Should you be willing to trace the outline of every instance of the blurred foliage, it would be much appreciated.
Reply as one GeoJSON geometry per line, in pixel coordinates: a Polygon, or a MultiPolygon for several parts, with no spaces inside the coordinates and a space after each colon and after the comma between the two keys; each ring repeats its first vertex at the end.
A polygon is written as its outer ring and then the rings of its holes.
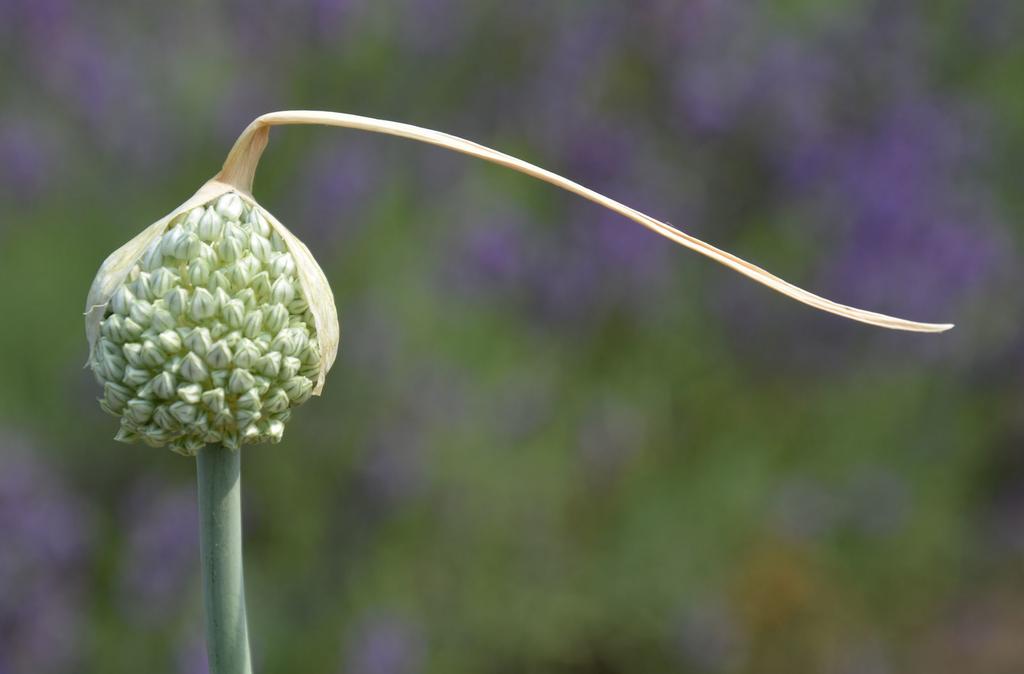
{"type": "Polygon", "coordinates": [[[332,282],[342,319],[342,348],[323,396],[298,410],[282,444],[244,452],[246,559],[255,662],[259,671],[418,672],[1009,672],[1024,669],[1024,464],[1018,375],[1024,365],[1018,245],[1024,136],[1024,5],[1013,0],[791,0],[766,4],[705,0],[527,3],[449,0],[171,3],[151,7],[49,0],[0,0],[0,287],[7,288],[0,351],[8,355],[0,382],[0,672],[202,672],[203,664],[192,463],[168,452],[113,443],[114,422],[97,407],[80,317],[88,285],[105,255],[182,201],[216,171],[236,134],[260,112],[297,107],[342,110],[436,127],[522,156],[639,207],[834,299],[914,318],[960,324],[945,336],[886,334],[797,306],[595,207],[501,169],[403,141],[320,128],[276,129],[255,187],[256,197],[310,245],[332,282]]]}

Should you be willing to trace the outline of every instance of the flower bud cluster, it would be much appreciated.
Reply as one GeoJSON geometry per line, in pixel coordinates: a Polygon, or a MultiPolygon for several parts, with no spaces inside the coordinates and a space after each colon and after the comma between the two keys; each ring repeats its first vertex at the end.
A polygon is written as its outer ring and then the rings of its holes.
{"type": "Polygon", "coordinates": [[[221,443],[234,450],[247,443],[280,441],[291,408],[309,399],[320,368],[322,354],[313,318],[297,278],[295,258],[259,208],[232,191],[209,203],[179,214],[148,248],[110,298],[90,365],[105,390],[100,407],[121,419],[117,440],[167,447],[190,456],[208,443],[221,443]]]}

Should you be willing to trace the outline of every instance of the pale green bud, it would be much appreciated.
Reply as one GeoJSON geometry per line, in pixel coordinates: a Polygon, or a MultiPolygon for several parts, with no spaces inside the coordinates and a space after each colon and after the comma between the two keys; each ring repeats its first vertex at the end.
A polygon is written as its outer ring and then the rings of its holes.
{"type": "Polygon", "coordinates": [[[120,315],[114,314],[108,320],[103,323],[101,330],[101,334],[111,340],[120,343],[125,341],[124,320],[120,315]]]}
{"type": "Polygon", "coordinates": [[[201,394],[201,403],[213,412],[217,412],[225,408],[225,391],[221,388],[217,388],[205,391],[201,394]]]}
{"type": "Polygon", "coordinates": [[[201,241],[194,233],[179,229],[171,231],[165,238],[169,240],[163,245],[162,250],[164,256],[174,258],[178,260],[187,261],[196,258],[199,254],[201,241]]]}
{"type": "Polygon", "coordinates": [[[171,440],[172,436],[170,430],[160,427],[154,425],[150,425],[145,428],[142,434],[142,440],[151,446],[156,447],[164,446],[171,440]]]}
{"type": "Polygon", "coordinates": [[[277,378],[280,372],[282,359],[282,355],[278,352],[269,352],[260,357],[255,364],[255,370],[264,376],[271,378],[277,378]]]}
{"type": "MultiPolygon", "coordinates": [[[[238,433],[234,431],[225,431],[222,439],[222,443],[227,449],[236,450],[241,449],[242,441],[238,433]]],[[[232,417],[229,422],[225,424],[225,428],[229,427],[234,425],[234,420],[232,417]]]]}
{"type": "Polygon", "coordinates": [[[158,240],[150,245],[145,254],[141,262],[141,268],[148,272],[154,272],[163,269],[163,255],[161,251],[161,240],[158,240]]]}
{"type": "Polygon", "coordinates": [[[170,311],[167,310],[166,303],[162,300],[158,300],[154,305],[153,313],[150,322],[150,328],[155,331],[162,332],[175,329],[174,328],[178,323],[170,311]]]}
{"type": "Polygon", "coordinates": [[[264,326],[267,331],[272,334],[276,334],[286,326],[288,321],[288,310],[281,304],[273,304],[267,310],[264,319],[264,326]]]}
{"type": "Polygon", "coordinates": [[[302,365],[301,361],[297,358],[293,356],[288,356],[283,358],[279,376],[280,379],[285,380],[289,380],[296,376],[302,365]]]}
{"type": "Polygon", "coordinates": [[[239,291],[235,296],[235,298],[242,302],[247,311],[250,310],[255,309],[257,305],[256,295],[252,287],[247,287],[239,291]]]}
{"type": "Polygon", "coordinates": [[[195,208],[190,210],[182,220],[181,225],[182,228],[188,231],[197,231],[199,225],[206,210],[202,208],[195,208]]]}
{"type": "Polygon", "coordinates": [[[295,272],[295,266],[294,259],[289,253],[279,253],[274,255],[269,267],[270,276],[274,278],[285,277],[292,277],[295,272]]]}
{"type": "Polygon", "coordinates": [[[264,237],[269,237],[273,230],[268,220],[257,208],[250,219],[250,223],[253,231],[257,234],[264,237]]]}
{"type": "Polygon", "coordinates": [[[189,297],[188,292],[184,289],[179,287],[172,290],[164,297],[165,304],[169,312],[174,316],[179,317],[183,315],[188,311],[189,303],[189,297]]]}
{"type": "Polygon", "coordinates": [[[112,355],[106,355],[98,351],[94,358],[94,367],[103,371],[95,373],[103,380],[108,380],[117,382],[122,381],[125,373],[126,361],[120,354],[112,355]]]}
{"type": "Polygon", "coordinates": [[[171,374],[177,376],[180,372],[180,367],[183,360],[183,357],[175,355],[168,359],[164,364],[163,370],[171,374]]]}
{"type": "Polygon", "coordinates": [[[163,404],[155,407],[153,417],[153,423],[149,428],[158,429],[156,428],[168,431],[175,430],[180,427],[180,423],[177,418],[172,415],[168,405],[163,404]]]}
{"type": "Polygon", "coordinates": [[[247,338],[254,339],[262,332],[263,326],[263,313],[257,309],[247,313],[244,320],[242,332],[247,338]]]}
{"type": "Polygon", "coordinates": [[[152,340],[145,340],[142,344],[140,359],[144,366],[151,369],[161,367],[167,357],[157,346],[152,340]]]}
{"type": "Polygon", "coordinates": [[[158,341],[161,348],[167,353],[174,354],[180,351],[183,343],[181,337],[172,329],[166,329],[158,335],[158,341]]]}
{"type": "Polygon", "coordinates": [[[255,380],[252,374],[247,369],[236,368],[231,373],[228,386],[229,391],[236,394],[241,394],[254,386],[255,380]]]}
{"type": "Polygon", "coordinates": [[[291,277],[281,276],[273,283],[271,291],[271,302],[287,305],[295,298],[295,289],[291,277]]]}
{"type": "Polygon", "coordinates": [[[150,300],[154,299],[151,288],[150,277],[149,273],[142,271],[136,279],[131,284],[131,289],[136,298],[144,300],[150,300]]]}
{"type": "Polygon", "coordinates": [[[164,267],[160,267],[151,275],[150,284],[153,295],[157,298],[162,298],[173,288],[180,282],[179,276],[173,271],[164,267]]]}
{"type": "Polygon", "coordinates": [[[202,215],[198,223],[196,231],[200,239],[205,242],[209,242],[219,240],[223,231],[223,220],[220,214],[213,208],[208,208],[202,215]]]}
{"type": "Polygon", "coordinates": [[[192,425],[196,420],[198,409],[193,405],[180,400],[171,404],[169,408],[170,414],[179,422],[183,425],[192,425]]]}
{"type": "Polygon", "coordinates": [[[147,445],[151,447],[164,447],[172,437],[169,430],[152,424],[145,427],[142,433],[142,440],[147,445]]]}
{"type": "Polygon", "coordinates": [[[201,385],[192,383],[194,384],[184,384],[177,387],[177,394],[180,400],[186,403],[195,404],[200,402],[203,390],[201,385]]]}
{"type": "Polygon", "coordinates": [[[250,236],[250,249],[254,257],[262,263],[266,263],[270,261],[273,250],[270,241],[265,237],[254,232],[250,236]]]}
{"type": "Polygon", "coordinates": [[[233,361],[236,368],[248,369],[254,367],[262,352],[253,341],[246,338],[241,339],[236,347],[235,355],[233,361]]]}
{"type": "Polygon", "coordinates": [[[229,435],[236,426],[236,421],[235,416],[230,407],[225,406],[214,413],[212,420],[212,426],[223,430],[225,439],[229,435]]]}
{"type": "Polygon", "coordinates": [[[217,200],[215,208],[217,212],[227,220],[238,221],[244,212],[245,208],[242,200],[237,194],[229,193],[222,196],[217,200]]]}
{"type": "Polygon", "coordinates": [[[235,299],[232,299],[222,304],[222,316],[226,324],[232,328],[237,329],[242,327],[245,316],[245,309],[243,303],[239,300],[235,299]]]}
{"type": "Polygon", "coordinates": [[[122,352],[127,362],[132,366],[138,368],[143,368],[144,366],[142,359],[142,347],[141,343],[135,342],[127,342],[122,347],[122,352]]]}
{"type": "Polygon", "coordinates": [[[269,413],[276,413],[286,411],[291,405],[291,400],[285,391],[279,388],[272,389],[264,402],[264,409],[269,413]]]}
{"type": "Polygon", "coordinates": [[[230,280],[226,274],[221,270],[219,269],[211,273],[211,277],[208,283],[208,288],[211,290],[223,290],[226,292],[232,292],[232,285],[230,280]]]}
{"type": "Polygon", "coordinates": [[[249,235],[247,231],[242,227],[238,221],[229,221],[225,224],[224,233],[224,239],[232,239],[238,242],[241,246],[243,250],[248,250],[248,243],[249,235]]]}
{"type": "Polygon", "coordinates": [[[212,346],[213,341],[209,329],[204,327],[198,327],[191,330],[185,338],[184,345],[188,350],[199,356],[205,356],[212,346]]]}
{"type": "Polygon", "coordinates": [[[261,396],[256,388],[251,388],[240,396],[239,397],[236,402],[236,408],[240,410],[257,411],[261,410],[262,404],[261,396]]]}
{"type": "Polygon", "coordinates": [[[188,280],[194,286],[205,286],[209,280],[211,272],[209,263],[201,259],[196,259],[191,261],[188,268],[188,280]]]}
{"type": "Polygon", "coordinates": [[[138,442],[141,438],[139,434],[126,428],[123,425],[116,433],[114,437],[115,441],[126,443],[133,443],[138,442]]]}
{"type": "Polygon", "coordinates": [[[282,438],[284,430],[284,423],[279,420],[272,420],[267,424],[266,434],[270,442],[276,444],[280,442],[282,438]]]}
{"type": "Polygon", "coordinates": [[[210,378],[213,387],[220,388],[225,388],[227,385],[230,372],[227,370],[215,370],[210,373],[210,378]]]}
{"type": "Polygon", "coordinates": [[[135,394],[137,398],[150,401],[154,400],[157,397],[153,391],[153,382],[151,380],[137,388],[135,394]]]}
{"type": "Polygon", "coordinates": [[[219,340],[213,344],[206,354],[206,361],[213,369],[225,369],[230,366],[232,359],[232,353],[225,340],[219,340]]]}
{"type": "Polygon", "coordinates": [[[149,325],[153,314],[153,305],[148,301],[140,299],[136,299],[132,303],[129,313],[129,317],[139,325],[145,327],[149,325]]]}
{"type": "Polygon", "coordinates": [[[210,290],[215,300],[219,310],[228,302],[232,299],[225,289],[221,288],[211,288],[210,290]]]}
{"type": "Polygon", "coordinates": [[[243,248],[241,242],[234,238],[224,238],[219,243],[217,249],[220,259],[227,263],[232,263],[236,261],[241,257],[243,248]]]}
{"type": "Polygon", "coordinates": [[[199,383],[205,380],[209,377],[206,367],[201,359],[194,353],[188,353],[181,362],[180,373],[187,381],[199,383]]]}
{"type": "Polygon", "coordinates": [[[261,375],[254,375],[255,384],[254,388],[259,396],[263,396],[269,391],[271,383],[269,379],[261,375]]]}
{"type": "Polygon", "coordinates": [[[151,382],[152,390],[155,396],[161,399],[167,400],[176,397],[176,383],[175,378],[171,373],[164,371],[154,377],[151,382]]]}
{"type": "Polygon", "coordinates": [[[132,390],[126,386],[113,382],[108,381],[104,386],[104,400],[111,410],[115,413],[120,413],[129,399],[132,397],[132,390]]]}
{"type": "MultiPolygon", "coordinates": [[[[179,453],[185,456],[193,456],[209,442],[211,442],[204,437],[200,438],[193,435],[187,436],[179,453]]],[[[205,421],[205,417],[201,417],[196,421],[205,421]]],[[[212,442],[217,442],[215,438],[212,442]]]]}
{"type": "Polygon", "coordinates": [[[132,340],[138,339],[144,331],[143,327],[130,317],[124,319],[123,326],[125,337],[132,340]]]}
{"type": "Polygon", "coordinates": [[[262,302],[268,301],[272,289],[268,272],[262,271],[253,276],[250,280],[248,288],[254,292],[256,299],[262,302]]]}
{"type": "MultiPolygon", "coordinates": [[[[259,430],[254,423],[251,423],[244,427],[241,433],[242,442],[255,442],[259,437],[259,430]]],[[[259,412],[252,413],[253,418],[252,421],[254,422],[260,418],[259,412]]],[[[242,418],[242,414],[239,414],[239,424],[241,425],[245,423],[242,418]]]]}
{"type": "MultiPolygon", "coordinates": [[[[171,258],[178,257],[175,253],[180,241],[186,239],[189,233],[187,229],[178,227],[170,230],[161,238],[160,250],[164,258],[171,258]]],[[[187,253],[187,243],[185,246],[187,253]]]]}
{"type": "Polygon", "coordinates": [[[194,256],[189,259],[196,259],[204,261],[212,268],[216,268],[221,265],[216,252],[212,246],[205,242],[200,241],[198,251],[195,256],[194,256]]]}
{"type": "Polygon", "coordinates": [[[151,401],[137,398],[127,401],[124,412],[124,416],[137,425],[142,425],[148,423],[152,417],[155,407],[151,401]]]}
{"type": "Polygon", "coordinates": [[[300,404],[309,398],[311,393],[312,385],[308,378],[300,376],[295,376],[285,382],[282,388],[289,398],[295,404],[300,404]]]}
{"type": "Polygon", "coordinates": [[[121,285],[110,298],[110,306],[113,312],[122,316],[127,315],[130,310],[131,306],[135,299],[134,295],[127,285],[121,285]]]}
{"type": "Polygon", "coordinates": [[[218,309],[216,301],[212,294],[205,287],[199,287],[194,290],[189,312],[189,317],[196,322],[202,322],[212,317],[217,313],[218,309]]]}

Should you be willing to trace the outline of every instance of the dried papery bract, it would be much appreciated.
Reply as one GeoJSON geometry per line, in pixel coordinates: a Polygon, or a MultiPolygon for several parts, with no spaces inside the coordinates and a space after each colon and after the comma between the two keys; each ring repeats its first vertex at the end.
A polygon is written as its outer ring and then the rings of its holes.
{"type": "Polygon", "coordinates": [[[851,319],[891,329],[940,333],[953,325],[910,321],[839,304],[801,289],[760,268],[606,196],[525,161],[448,134],[394,122],[334,112],[294,111],[263,114],[245,129],[230,152],[221,171],[186,202],[107,257],[96,276],[86,304],[86,331],[90,346],[90,364],[104,388],[103,408],[122,419],[118,440],[141,441],[193,455],[204,444],[219,443],[235,448],[244,443],[279,440],[291,407],[321,392],[338,349],[339,327],[335,302],[326,278],[307,246],[252,198],[252,182],[272,126],[296,124],[327,125],[391,135],[439,146],[507,167],[586,198],[802,303],[851,319]]]}
{"type": "Polygon", "coordinates": [[[624,216],[681,245],[708,257],[778,292],[815,308],[861,322],[891,329],[925,332],[940,332],[950,329],[954,325],[917,322],[856,308],[831,301],[791,284],[752,264],[630,207],[554,173],[509,155],[452,135],[406,124],[342,113],[315,111],[285,111],[266,114],[253,121],[239,137],[216,180],[233,185],[240,190],[249,192],[260,157],[267,143],[269,127],[280,125],[305,124],[335,126],[401,137],[439,146],[513,169],[578,195],[624,216]]]}

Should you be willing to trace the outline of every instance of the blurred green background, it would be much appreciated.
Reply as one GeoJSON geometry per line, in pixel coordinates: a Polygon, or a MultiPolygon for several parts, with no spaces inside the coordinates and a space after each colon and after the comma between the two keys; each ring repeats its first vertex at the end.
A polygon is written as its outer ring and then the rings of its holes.
{"type": "Polygon", "coordinates": [[[281,445],[246,448],[243,462],[248,596],[258,672],[444,673],[823,672],[830,674],[1024,671],[1024,399],[1020,236],[1024,196],[1024,4],[1013,0],[848,0],[563,2],[299,0],[141,5],[50,0],[0,0],[0,354],[0,672],[204,672],[193,462],[166,451],[112,442],[116,424],[96,405],[81,317],[86,291],[103,257],[184,200],[218,169],[233,139],[255,115],[277,109],[318,108],[396,119],[455,133],[521,156],[640,208],[835,300],[920,320],[956,322],[956,330],[939,336],[887,333],[798,306],[593,205],[511,172],[410,142],[327,128],[275,129],[256,182],[255,196],[310,246],[332,282],[342,320],[342,346],[324,394],[297,411],[281,445]]]}

